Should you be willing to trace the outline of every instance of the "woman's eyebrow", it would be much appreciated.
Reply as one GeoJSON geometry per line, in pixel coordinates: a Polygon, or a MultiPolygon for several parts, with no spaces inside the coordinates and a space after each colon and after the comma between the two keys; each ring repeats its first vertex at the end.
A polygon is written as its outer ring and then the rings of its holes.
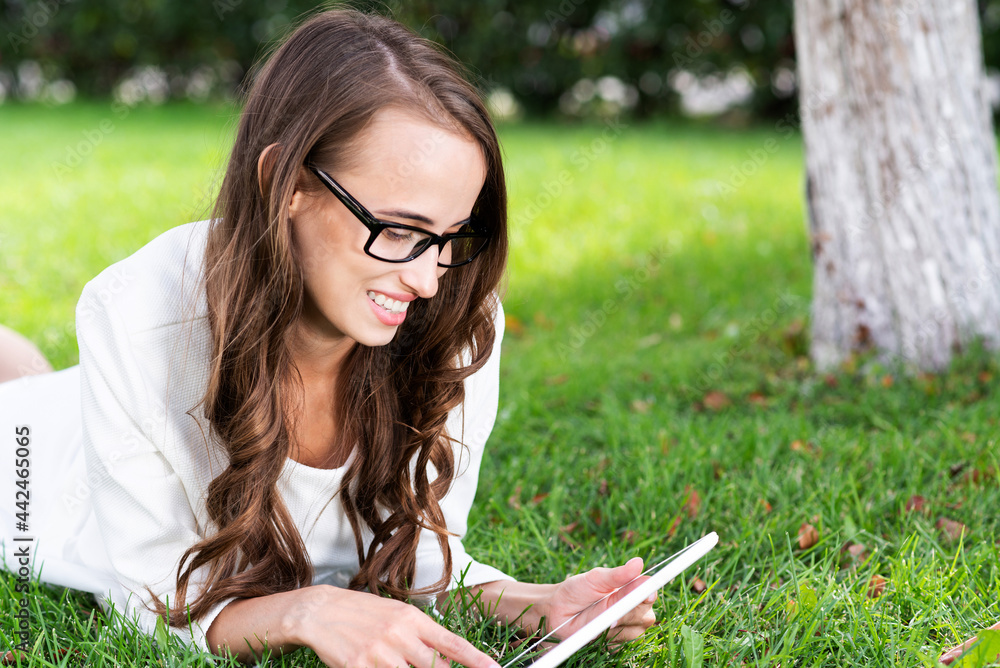
{"type": "Polygon", "coordinates": [[[383,216],[404,218],[432,225],[433,221],[421,214],[403,210],[379,210],[374,213],[383,216]]]}
{"type": "MultiPolygon", "coordinates": [[[[380,216],[385,216],[389,217],[402,218],[424,223],[428,225],[434,225],[433,221],[421,214],[404,210],[378,210],[372,213],[374,213],[380,216]]],[[[469,219],[467,218],[453,223],[448,227],[454,227],[458,225],[467,223],[469,219]]]]}

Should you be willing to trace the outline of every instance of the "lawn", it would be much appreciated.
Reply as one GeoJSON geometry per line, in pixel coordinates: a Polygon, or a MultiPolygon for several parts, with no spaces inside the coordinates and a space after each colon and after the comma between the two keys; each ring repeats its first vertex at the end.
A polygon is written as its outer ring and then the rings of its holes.
{"type": "MultiPolygon", "coordinates": [[[[466,542],[473,555],[524,580],[555,581],[593,566],[621,564],[633,555],[657,561],[710,530],[719,532],[720,545],[662,592],[655,609],[661,623],[619,655],[595,643],[567,666],[844,666],[933,666],[940,651],[999,619],[997,360],[980,352],[967,352],[947,373],[909,378],[870,359],[855,359],[833,374],[815,372],[807,359],[811,270],[803,213],[801,140],[768,124],[740,130],[685,123],[567,125],[531,123],[501,127],[510,190],[512,243],[499,417],[490,441],[466,542]]],[[[228,108],[181,106],[124,110],[94,104],[59,108],[0,106],[0,321],[34,338],[58,369],[77,362],[73,310],[82,286],[92,276],[172,226],[206,216],[234,121],[228,108]]],[[[108,624],[89,596],[42,586],[34,596],[35,665],[196,665],[204,658],[133,634],[101,635],[108,624]]],[[[513,656],[508,633],[469,614],[451,615],[446,622],[498,656],[513,656]]],[[[14,610],[13,579],[0,576],[0,606],[14,610]]],[[[276,665],[319,665],[304,649],[276,665]]],[[[9,643],[14,624],[3,615],[0,631],[9,643]]]]}

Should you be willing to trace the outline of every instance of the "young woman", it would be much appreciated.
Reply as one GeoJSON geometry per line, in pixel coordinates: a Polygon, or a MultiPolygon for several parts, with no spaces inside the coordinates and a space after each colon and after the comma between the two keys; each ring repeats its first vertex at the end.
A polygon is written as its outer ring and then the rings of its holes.
{"type": "MultiPolygon", "coordinates": [[[[328,666],[432,666],[448,659],[479,668],[496,665],[493,659],[404,601],[440,600],[460,580],[504,618],[534,631],[543,622],[552,628],[639,575],[641,559],[547,585],[521,583],[469,557],[462,544],[483,450],[496,416],[503,313],[497,294],[507,255],[505,183],[495,131],[476,92],[437,48],[391,20],[350,11],[332,11],[314,16],[295,31],[255,75],[212,220],[176,227],[87,283],[77,309],[80,366],[0,384],[0,428],[30,425],[37,547],[35,563],[45,562],[49,581],[90,589],[151,632],[158,615],[203,648],[251,657],[268,645],[281,651],[309,645],[328,666]],[[39,408],[42,392],[61,404],[39,408]]],[[[654,622],[651,598],[618,623],[616,640],[634,639],[654,622]]],[[[567,635],[630,590],[631,585],[565,627],[567,635]]]]}

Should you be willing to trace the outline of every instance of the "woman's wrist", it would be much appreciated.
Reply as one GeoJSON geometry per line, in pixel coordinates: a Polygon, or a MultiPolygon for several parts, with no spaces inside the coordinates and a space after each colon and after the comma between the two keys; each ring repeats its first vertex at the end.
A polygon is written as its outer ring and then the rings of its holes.
{"type": "Polygon", "coordinates": [[[242,660],[250,659],[261,654],[265,645],[273,652],[283,654],[309,644],[311,611],[322,603],[327,587],[320,585],[260,597],[235,600],[225,607],[216,617],[206,634],[206,640],[211,651],[217,654],[224,654],[227,649],[242,660]]]}
{"type": "Polygon", "coordinates": [[[291,605],[285,607],[280,619],[280,636],[288,642],[298,646],[310,646],[310,638],[314,637],[316,630],[313,625],[318,616],[317,612],[325,606],[331,605],[331,599],[336,596],[337,588],[330,585],[314,585],[285,593],[294,595],[295,599],[291,605]]]}

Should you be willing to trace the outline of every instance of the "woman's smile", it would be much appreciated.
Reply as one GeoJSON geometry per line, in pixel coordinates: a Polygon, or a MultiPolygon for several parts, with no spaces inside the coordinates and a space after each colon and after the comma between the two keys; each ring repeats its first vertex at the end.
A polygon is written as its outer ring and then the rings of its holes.
{"type": "Polygon", "coordinates": [[[383,294],[368,290],[367,294],[368,300],[379,321],[388,326],[398,326],[405,320],[408,303],[388,298],[383,294]]]}

